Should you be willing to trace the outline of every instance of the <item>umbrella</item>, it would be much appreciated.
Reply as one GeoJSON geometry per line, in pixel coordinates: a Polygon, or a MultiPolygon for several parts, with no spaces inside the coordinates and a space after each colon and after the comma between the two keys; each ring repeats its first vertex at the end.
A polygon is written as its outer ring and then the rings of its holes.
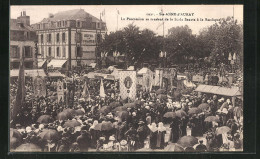
{"type": "Polygon", "coordinates": [[[94,128],[94,130],[104,131],[108,131],[113,129],[113,124],[110,122],[103,121],[102,123],[97,124],[94,128]]]}
{"type": "Polygon", "coordinates": [[[124,106],[124,107],[131,108],[135,107],[137,105],[134,103],[126,103],[124,106]]]}
{"type": "Polygon", "coordinates": [[[46,124],[50,123],[54,121],[52,117],[49,115],[43,115],[39,117],[37,121],[39,123],[46,123],[46,124]]]}
{"type": "Polygon", "coordinates": [[[42,151],[40,147],[34,144],[30,143],[27,143],[23,144],[18,147],[13,151],[17,152],[41,152],[42,151]]]}
{"type": "Polygon", "coordinates": [[[85,113],[80,109],[79,109],[75,111],[76,113],[76,115],[84,115],[85,113]]]}
{"type": "Polygon", "coordinates": [[[71,114],[71,116],[72,116],[76,115],[76,111],[73,109],[68,108],[68,109],[63,110],[63,112],[66,112],[71,114]]]}
{"type": "Polygon", "coordinates": [[[10,148],[13,149],[20,145],[20,140],[14,137],[11,137],[10,140],[10,148]]]}
{"type": "Polygon", "coordinates": [[[21,138],[22,140],[22,135],[21,134],[18,130],[11,128],[10,129],[10,138],[14,137],[20,140],[21,138]]]}
{"type": "Polygon", "coordinates": [[[180,138],[177,142],[177,144],[178,144],[183,147],[192,147],[196,144],[198,143],[198,139],[192,136],[184,136],[180,138]]]}
{"type": "Polygon", "coordinates": [[[180,146],[176,144],[175,143],[174,152],[183,152],[184,150],[185,149],[180,146]]]}
{"type": "Polygon", "coordinates": [[[209,116],[203,121],[208,122],[213,122],[214,121],[215,122],[219,122],[219,119],[215,116],[209,116]]]}
{"type": "Polygon", "coordinates": [[[180,98],[181,97],[181,93],[179,92],[177,92],[175,91],[173,96],[176,98],[180,98]]]}
{"type": "Polygon", "coordinates": [[[67,120],[72,118],[71,114],[67,112],[61,112],[57,115],[57,119],[60,120],[67,120]]]}
{"type": "Polygon", "coordinates": [[[60,136],[58,132],[54,129],[43,129],[43,131],[39,134],[39,138],[40,137],[45,140],[49,140],[56,141],[60,139],[60,136]]]}
{"type": "Polygon", "coordinates": [[[69,120],[64,123],[64,127],[74,127],[81,126],[81,123],[76,120],[69,120]]]}
{"type": "Polygon", "coordinates": [[[115,108],[122,105],[121,103],[117,102],[113,102],[109,104],[110,107],[115,108]]]}
{"type": "Polygon", "coordinates": [[[176,116],[180,117],[180,118],[184,116],[187,116],[187,113],[185,111],[181,110],[178,110],[174,113],[176,113],[176,116]]]}
{"type": "Polygon", "coordinates": [[[206,103],[203,103],[199,105],[198,108],[204,111],[204,110],[208,110],[210,106],[206,103]]]}
{"type": "Polygon", "coordinates": [[[117,107],[113,110],[114,112],[119,111],[126,111],[127,109],[127,107],[121,106],[119,107],[117,107]]]}
{"type": "Polygon", "coordinates": [[[223,134],[229,132],[231,129],[230,128],[226,126],[224,126],[217,128],[216,133],[217,134],[223,134]]]}
{"type": "Polygon", "coordinates": [[[158,89],[156,92],[156,94],[162,94],[166,93],[166,90],[164,89],[158,89]]]}
{"type": "Polygon", "coordinates": [[[116,116],[120,117],[123,121],[123,119],[127,119],[127,118],[129,115],[130,114],[126,111],[120,111],[122,112],[118,112],[117,111],[116,116]]]}
{"type": "Polygon", "coordinates": [[[111,111],[111,107],[109,106],[103,106],[102,108],[98,110],[99,113],[103,113],[106,114],[110,112],[111,111]]]}
{"type": "Polygon", "coordinates": [[[144,102],[140,100],[136,100],[135,103],[137,105],[143,105],[144,103],[144,102]]]}
{"type": "Polygon", "coordinates": [[[176,113],[174,112],[169,112],[165,113],[163,117],[168,118],[175,118],[176,117],[176,113]]]}
{"type": "Polygon", "coordinates": [[[167,99],[167,95],[161,94],[160,94],[156,97],[159,99],[167,99]]]}
{"type": "Polygon", "coordinates": [[[189,116],[190,115],[193,114],[197,114],[201,113],[201,109],[194,107],[195,108],[190,108],[188,111],[189,116]]]}

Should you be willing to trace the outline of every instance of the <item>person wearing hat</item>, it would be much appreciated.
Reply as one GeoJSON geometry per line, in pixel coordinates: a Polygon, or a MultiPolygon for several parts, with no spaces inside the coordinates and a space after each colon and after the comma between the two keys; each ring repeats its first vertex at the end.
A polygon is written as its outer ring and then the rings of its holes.
{"type": "Polygon", "coordinates": [[[125,140],[121,140],[120,143],[119,151],[127,151],[128,149],[127,141],[125,140]]]}
{"type": "Polygon", "coordinates": [[[150,130],[149,141],[151,150],[152,149],[156,149],[157,139],[158,129],[156,125],[156,123],[151,123],[153,124],[149,125],[148,126],[150,130]]]}
{"type": "Polygon", "coordinates": [[[203,144],[203,140],[201,139],[200,138],[199,143],[196,147],[195,150],[199,152],[206,152],[207,150],[207,149],[206,145],[203,144]]]}
{"type": "Polygon", "coordinates": [[[138,124],[139,126],[137,129],[137,148],[140,149],[144,147],[144,142],[147,137],[148,133],[148,128],[145,124],[145,122],[141,121],[140,120],[138,124]]]}
{"type": "Polygon", "coordinates": [[[160,149],[164,149],[165,145],[165,141],[166,127],[165,128],[162,122],[159,122],[158,125],[157,131],[158,129],[157,139],[156,148],[160,149]]]}
{"type": "Polygon", "coordinates": [[[82,130],[81,133],[81,135],[77,137],[76,142],[78,143],[80,151],[83,152],[87,152],[90,146],[91,137],[90,136],[89,132],[85,130],[82,130]]]}

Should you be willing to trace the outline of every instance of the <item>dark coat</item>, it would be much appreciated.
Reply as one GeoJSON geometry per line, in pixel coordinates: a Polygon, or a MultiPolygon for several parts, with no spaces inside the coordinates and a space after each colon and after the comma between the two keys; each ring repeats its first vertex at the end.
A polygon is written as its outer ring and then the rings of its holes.
{"type": "Polygon", "coordinates": [[[89,145],[90,147],[90,142],[91,138],[89,133],[85,133],[87,134],[81,134],[81,135],[77,137],[76,142],[78,143],[80,151],[85,152],[83,151],[88,151],[89,145]]]}

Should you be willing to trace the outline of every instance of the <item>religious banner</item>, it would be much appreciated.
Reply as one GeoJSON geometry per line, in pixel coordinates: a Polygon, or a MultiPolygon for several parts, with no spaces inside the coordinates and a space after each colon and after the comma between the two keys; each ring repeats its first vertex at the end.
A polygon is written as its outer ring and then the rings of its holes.
{"type": "Polygon", "coordinates": [[[126,70],[125,71],[121,71],[119,72],[120,78],[120,95],[122,99],[130,98],[131,100],[135,100],[136,96],[136,71],[132,71],[126,70]]]}
{"type": "Polygon", "coordinates": [[[57,84],[57,90],[58,102],[64,102],[64,91],[63,82],[62,81],[58,81],[57,84]]]}
{"type": "Polygon", "coordinates": [[[45,81],[43,77],[37,76],[36,78],[35,76],[34,83],[34,95],[35,97],[39,97],[43,96],[44,98],[46,95],[46,86],[45,81]]]}

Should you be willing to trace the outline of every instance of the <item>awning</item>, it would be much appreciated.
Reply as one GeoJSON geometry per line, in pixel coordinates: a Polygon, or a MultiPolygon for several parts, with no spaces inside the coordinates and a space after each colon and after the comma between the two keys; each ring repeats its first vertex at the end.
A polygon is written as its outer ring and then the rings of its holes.
{"type": "Polygon", "coordinates": [[[232,88],[224,87],[217,86],[207,85],[200,85],[194,90],[198,92],[208,93],[220,95],[229,96],[240,96],[241,94],[241,93],[238,87],[230,87],[232,88]]]}
{"type": "Polygon", "coordinates": [[[39,60],[38,63],[38,68],[44,67],[42,66],[45,64],[46,60],[39,60]]]}
{"type": "Polygon", "coordinates": [[[56,68],[60,68],[64,65],[67,60],[51,60],[50,64],[49,62],[47,66],[50,67],[56,68]]]}
{"type": "Polygon", "coordinates": [[[57,71],[53,72],[49,72],[48,75],[50,77],[64,77],[66,76],[57,71]]]}
{"type": "MultiPolygon", "coordinates": [[[[46,75],[43,69],[34,69],[32,70],[25,70],[24,73],[25,71],[25,76],[34,77],[38,76],[45,77],[46,77],[46,75]]],[[[19,69],[15,70],[10,70],[10,77],[18,77],[19,75],[19,69]]]]}

